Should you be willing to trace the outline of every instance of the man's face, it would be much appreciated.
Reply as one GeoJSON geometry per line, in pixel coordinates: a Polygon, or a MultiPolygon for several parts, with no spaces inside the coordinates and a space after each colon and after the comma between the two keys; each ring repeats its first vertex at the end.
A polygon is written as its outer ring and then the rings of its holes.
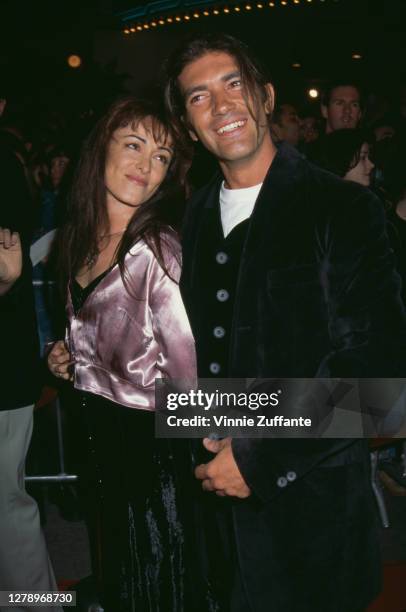
{"type": "Polygon", "coordinates": [[[293,105],[287,104],[283,104],[281,108],[280,124],[282,128],[283,132],[283,140],[295,146],[299,143],[300,130],[300,120],[297,111],[293,105]]]}
{"type": "Polygon", "coordinates": [[[273,90],[271,85],[268,86],[269,97],[265,103],[260,103],[256,106],[253,97],[245,94],[238,64],[234,58],[225,52],[210,52],[186,65],[179,77],[179,85],[184,98],[186,113],[185,119],[192,139],[198,140],[223,164],[228,167],[245,164],[265,159],[272,145],[267,118],[273,107],[273,90]]]}
{"type": "Polygon", "coordinates": [[[351,128],[356,128],[361,118],[360,96],[357,88],[350,86],[338,86],[332,90],[328,105],[321,105],[322,116],[326,119],[326,132],[327,134],[340,129],[351,128]]]}
{"type": "Polygon", "coordinates": [[[302,141],[307,144],[315,141],[319,136],[319,130],[317,125],[317,121],[315,117],[310,116],[308,117],[304,117],[301,122],[300,129],[302,141]]]}

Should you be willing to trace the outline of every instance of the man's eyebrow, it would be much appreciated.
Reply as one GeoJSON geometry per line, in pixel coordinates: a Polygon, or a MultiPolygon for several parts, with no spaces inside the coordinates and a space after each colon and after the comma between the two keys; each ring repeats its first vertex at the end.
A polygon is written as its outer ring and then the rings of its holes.
{"type": "Polygon", "coordinates": [[[357,98],[348,98],[341,96],[337,96],[339,97],[333,97],[332,100],[335,101],[347,101],[352,103],[354,102],[358,103],[361,101],[357,98]]]}
{"type": "MultiPolygon", "coordinates": [[[[198,84],[185,90],[184,93],[185,98],[187,98],[198,91],[207,91],[208,88],[206,84],[198,84]]],[[[226,82],[231,79],[234,78],[239,77],[240,79],[240,71],[236,70],[238,71],[233,71],[222,76],[220,79],[222,82],[226,82]]]]}

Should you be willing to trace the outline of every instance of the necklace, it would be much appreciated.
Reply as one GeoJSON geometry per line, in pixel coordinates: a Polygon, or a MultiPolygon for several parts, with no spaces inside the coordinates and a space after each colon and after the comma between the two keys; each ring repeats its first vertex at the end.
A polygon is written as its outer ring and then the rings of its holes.
{"type": "MultiPolygon", "coordinates": [[[[92,254],[90,254],[86,257],[84,262],[85,264],[88,268],[92,268],[96,262],[100,251],[97,252],[92,254]]],[[[100,236],[99,240],[102,241],[103,239],[112,237],[118,235],[122,234],[126,231],[127,227],[125,229],[115,232],[107,234],[100,236]]]]}
{"type": "Polygon", "coordinates": [[[123,234],[126,230],[127,228],[124,229],[116,232],[115,232],[102,235],[100,238],[101,239],[118,235],[123,234]]]}

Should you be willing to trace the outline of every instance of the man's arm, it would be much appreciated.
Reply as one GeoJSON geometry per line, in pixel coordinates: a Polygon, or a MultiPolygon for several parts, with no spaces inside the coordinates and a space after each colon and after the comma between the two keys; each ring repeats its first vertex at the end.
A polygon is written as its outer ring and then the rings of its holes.
{"type": "Polygon", "coordinates": [[[12,232],[6,228],[0,228],[0,296],[5,295],[11,288],[21,274],[22,268],[22,252],[19,234],[16,232],[12,232]]]}
{"type": "MultiPolygon", "coordinates": [[[[400,301],[399,280],[394,268],[394,258],[385,232],[384,215],[380,202],[367,190],[359,189],[349,197],[341,211],[337,206],[330,218],[324,239],[328,272],[323,286],[328,307],[331,351],[322,357],[316,376],[327,378],[398,377],[404,371],[406,338],[404,309],[400,301]]],[[[268,501],[318,465],[333,461],[342,451],[351,452],[355,460],[361,460],[362,449],[359,445],[348,451],[354,440],[325,438],[308,440],[298,439],[235,439],[224,445],[217,443],[216,448],[209,448],[218,455],[208,464],[199,467],[196,475],[203,481],[205,490],[235,488],[237,496],[246,497],[247,486],[264,501],[268,501]],[[228,475],[221,469],[228,465],[228,475]],[[236,487],[239,475],[241,479],[236,487]]]]}

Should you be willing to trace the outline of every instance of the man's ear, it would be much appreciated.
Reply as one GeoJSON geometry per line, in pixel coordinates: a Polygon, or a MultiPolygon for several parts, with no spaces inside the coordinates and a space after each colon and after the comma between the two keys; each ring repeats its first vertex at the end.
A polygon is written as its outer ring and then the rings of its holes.
{"type": "Polygon", "coordinates": [[[6,99],[2,98],[0,98],[0,118],[3,113],[6,106],[6,99]]]}
{"type": "Polygon", "coordinates": [[[321,105],[321,113],[323,118],[326,119],[328,118],[328,110],[326,105],[322,104],[321,105]]]}
{"type": "Polygon", "coordinates": [[[275,106],[275,93],[273,85],[271,83],[267,83],[265,86],[267,94],[267,98],[265,102],[265,111],[267,115],[271,115],[273,111],[275,106]]]}

